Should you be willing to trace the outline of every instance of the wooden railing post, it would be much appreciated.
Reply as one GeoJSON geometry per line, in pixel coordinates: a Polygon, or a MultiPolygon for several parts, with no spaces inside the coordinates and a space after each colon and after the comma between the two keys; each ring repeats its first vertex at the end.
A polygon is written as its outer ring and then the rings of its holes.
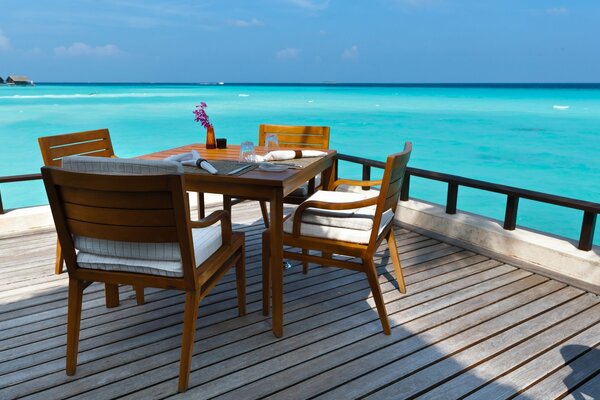
{"type": "Polygon", "coordinates": [[[4,210],[2,201],[1,192],[0,193],[0,215],[4,214],[4,210]]]}
{"type": "Polygon", "coordinates": [[[407,201],[409,200],[410,182],[410,174],[406,170],[401,189],[400,200],[403,201],[407,201]]]}
{"type": "MultiPolygon", "coordinates": [[[[368,165],[363,165],[362,168],[362,179],[363,181],[367,181],[371,180],[371,167],[368,165]]],[[[369,190],[370,188],[370,186],[363,186],[362,189],[365,190],[369,190]]]]}
{"type": "Polygon", "coordinates": [[[459,184],[453,183],[448,183],[448,189],[446,207],[446,213],[449,214],[456,214],[457,207],[458,185],[459,184]]]}
{"type": "Polygon", "coordinates": [[[596,223],[597,218],[597,214],[593,212],[588,211],[584,212],[584,213],[578,249],[588,251],[592,249],[593,245],[593,241],[596,223]]]}
{"type": "Polygon", "coordinates": [[[507,201],[504,222],[504,229],[509,230],[514,230],[516,227],[517,214],[518,210],[519,198],[518,196],[507,195],[507,201]]]}

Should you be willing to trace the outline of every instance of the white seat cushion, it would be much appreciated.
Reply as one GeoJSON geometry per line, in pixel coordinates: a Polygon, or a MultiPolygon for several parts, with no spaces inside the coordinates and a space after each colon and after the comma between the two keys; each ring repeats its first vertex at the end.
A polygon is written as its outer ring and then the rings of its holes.
{"type": "MultiPolygon", "coordinates": [[[[300,231],[301,235],[324,238],[362,244],[368,244],[373,226],[376,205],[356,209],[344,210],[328,210],[309,208],[304,211],[300,231]]],[[[374,193],[356,193],[340,192],[318,191],[310,197],[307,201],[313,200],[336,203],[359,201],[368,198],[373,197],[374,193]]],[[[383,213],[378,231],[379,235],[393,219],[394,215],[391,209],[383,213]]],[[[293,215],[284,222],[284,232],[293,233],[293,215]]]]}
{"type": "MultiPolygon", "coordinates": [[[[178,243],[144,243],[105,241],[97,239],[91,239],[95,246],[100,242],[106,242],[107,246],[80,248],[77,257],[78,265],[82,268],[139,273],[171,277],[183,277],[183,271],[178,243]],[[166,249],[164,253],[157,255],[157,260],[150,256],[159,249],[166,249]],[[115,253],[110,253],[109,249],[117,249],[115,253]]],[[[222,245],[221,227],[220,222],[206,228],[192,229],[193,242],[196,266],[200,265],[219,249],[222,245]]],[[[84,238],[79,237],[79,243],[86,242],[84,238]]]]}

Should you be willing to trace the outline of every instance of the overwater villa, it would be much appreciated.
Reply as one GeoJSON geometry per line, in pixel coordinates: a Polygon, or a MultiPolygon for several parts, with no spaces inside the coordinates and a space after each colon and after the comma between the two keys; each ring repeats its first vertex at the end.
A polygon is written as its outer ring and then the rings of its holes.
{"type": "Polygon", "coordinates": [[[0,84],[4,84],[4,81],[2,77],[0,77],[0,84]]]}
{"type": "Polygon", "coordinates": [[[7,84],[11,84],[23,86],[30,86],[34,85],[34,82],[27,77],[28,76],[18,75],[11,75],[6,78],[6,82],[7,84]]]}
{"type": "MultiPolygon", "coordinates": [[[[51,206],[9,210],[0,215],[0,398],[135,398],[304,399],[308,398],[551,399],[600,399],[600,248],[592,243],[600,204],[410,167],[410,142],[374,160],[338,153],[329,146],[329,127],[260,126],[258,148],[250,150],[270,161],[268,165],[239,162],[240,146],[231,144],[223,149],[194,144],[126,160],[115,158],[108,129],[39,138],[44,161],[43,177],[51,206]],[[521,198],[576,210],[582,214],[581,236],[577,242],[522,228],[516,224],[521,198]],[[460,187],[499,193],[507,198],[503,222],[460,211],[460,187]],[[446,204],[435,204],[411,197],[413,176],[446,184],[446,204]],[[362,180],[343,179],[338,166],[348,162],[362,168],[362,180]],[[269,135],[290,148],[268,153],[264,146],[269,135]],[[209,160],[217,171],[212,174],[198,157],[209,160]]],[[[30,175],[0,177],[0,184],[43,178],[35,171],[30,175]]]]}

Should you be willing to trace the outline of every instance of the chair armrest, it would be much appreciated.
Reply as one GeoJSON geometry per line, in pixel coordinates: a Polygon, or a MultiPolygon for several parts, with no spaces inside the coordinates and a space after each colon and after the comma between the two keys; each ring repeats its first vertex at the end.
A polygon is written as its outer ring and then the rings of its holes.
{"type": "Polygon", "coordinates": [[[377,196],[357,201],[349,202],[329,202],[310,200],[312,201],[306,201],[299,205],[294,214],[293,225],[293,236],[300,236],[300,230],[302,215],[307,208],[314,208],[330,210],[343,210],[359,208],[377,204],[378,198],[377,196]]]}
{"type": "Polygon", "coordinates": [[[339,186],[343,184],[353,186],[368,186],[370,187],[380,185],[382,184],[382,180],[374,180],[364,181],[360,180],[342,179],[338,179],[332,183],[331,188],[330,190],[335,191],[335,189],[339,186]]]}
{"type": "Polygon", "coordinates": [[[222,235],[223,244],[231,244],[232,231],[231,222],[228,211],[220,210],[212,213],[206,217],[200,220],[196,221],[189,221],[190,227],[193,228],[205,228],[214,224],[221,221],[221,225],[222,235]]]}

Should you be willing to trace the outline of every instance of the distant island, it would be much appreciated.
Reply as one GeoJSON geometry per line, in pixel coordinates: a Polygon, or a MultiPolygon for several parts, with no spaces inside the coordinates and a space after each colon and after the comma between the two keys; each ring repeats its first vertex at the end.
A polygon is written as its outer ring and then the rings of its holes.
{"type": "Polygon", "coordinates": [[[33,81],[28,78],[27,76],[13,75],[9,75],[6,79],[7,80],[3,80],[1,76],[0,79],[0,84],[12,85],[27,86],[33,86],[35,85],[33,81]]]}

